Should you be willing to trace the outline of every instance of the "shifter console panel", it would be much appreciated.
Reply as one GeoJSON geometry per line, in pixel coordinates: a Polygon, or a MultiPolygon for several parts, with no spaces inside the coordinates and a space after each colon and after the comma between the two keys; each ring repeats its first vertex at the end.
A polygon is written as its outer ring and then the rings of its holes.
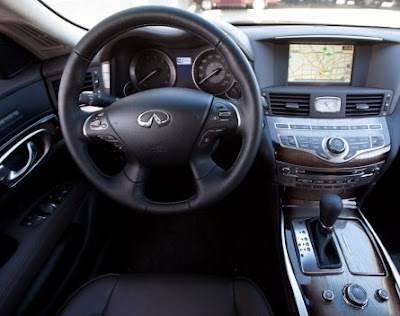
{"type": "MultiPolygon", "coordinates": [[[[315,250],[312,244],[309,232],[306,223],[307,219],[301,218],[303,219],[294,219],[292,222],[292,230],[294,239],[302,272],[305,274],[327,274],[325,273],[334,274],[338,274],[343,272],[343,267],[332,269],[321,269],[318,265],[315,250]]],[[[339,252],[341,262],[344,262],[341,253],[339,252]]],[[[334,233],[333,237],[337,245],[337,239],[334,233]]]]}

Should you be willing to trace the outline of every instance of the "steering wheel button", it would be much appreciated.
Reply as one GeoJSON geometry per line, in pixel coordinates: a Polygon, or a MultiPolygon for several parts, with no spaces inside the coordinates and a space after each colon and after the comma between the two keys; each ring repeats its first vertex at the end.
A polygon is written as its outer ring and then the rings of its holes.
{"type": "Polygon", "coordinates": [[[90,124],[90,127],[93,128],[98,128],[100,127],[102,123],[101,121],[102,120],[97,119],[93,120],[90,124]]]}

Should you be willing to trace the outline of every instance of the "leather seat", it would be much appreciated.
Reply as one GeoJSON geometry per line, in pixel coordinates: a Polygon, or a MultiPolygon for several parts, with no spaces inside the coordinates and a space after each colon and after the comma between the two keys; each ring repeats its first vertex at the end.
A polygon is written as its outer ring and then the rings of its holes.
{"type": "Polygon", "coordinates": [[[254,283],[247,279],[243,278],[226,279],[220,278],[184,276],[134,275],[121,275],[114,274],[102,276],[93,280],[78,289],[62,309],[59,315],[66,316],[72,315],[77,316],[111,315],[126,316],[178,316],[182,315],[189,316],[243,316],[265,316],[272,315],[269,305],[261,291],[254,283]]]}

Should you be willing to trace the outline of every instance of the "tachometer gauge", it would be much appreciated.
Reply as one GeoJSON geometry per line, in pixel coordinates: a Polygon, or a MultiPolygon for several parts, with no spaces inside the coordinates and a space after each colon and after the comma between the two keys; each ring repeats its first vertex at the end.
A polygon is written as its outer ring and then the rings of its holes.
{"type": "Polygon", "coordinates": [[[154,49],[145,49],[137,53],[133,58],[130,64],[129,71],[130,77],[134,86],[138,90],[144,90],[165,87],[170,87],[174,85],[176,78],[176,71],[173,63],[169,57],[162,51],[154,49]]]}
{"type": "Polygon", "coordinates": [[[220,53],[213,49],[208,49],[197,56],[192,69],[193,80],[198,88],[212,94],[217,95],[221,95],[225,93],[230,89],[234,82],[233,76],[227,65],[225,60],[220,53]]]}

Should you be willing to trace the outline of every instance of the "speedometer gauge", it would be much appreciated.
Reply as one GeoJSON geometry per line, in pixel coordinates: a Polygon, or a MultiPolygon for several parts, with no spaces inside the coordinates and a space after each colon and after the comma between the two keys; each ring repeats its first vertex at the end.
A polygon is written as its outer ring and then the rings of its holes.
{"type": "Polygon", "coordinates": [[[144,90],[165,87],[170,87],[174,85],[176,78],[176,73],[174,65],[170,58],[162,51],[154,49],[144,49],[137,53],[133,58],[130,64],[129,71],[130,77],[134,86],[138,90],[144,90]]]}
{"type": "Polygon", "coordinates": [[[220,53],[213,49],[208,49],[200,54],[196,59],[193,65],[192,71],[193,79],[196,85],[199,89],[215,95],[220,95],[226,93],[230,89],[234,82],[233,76],[227,65],[225,60],[220,53]]]}

